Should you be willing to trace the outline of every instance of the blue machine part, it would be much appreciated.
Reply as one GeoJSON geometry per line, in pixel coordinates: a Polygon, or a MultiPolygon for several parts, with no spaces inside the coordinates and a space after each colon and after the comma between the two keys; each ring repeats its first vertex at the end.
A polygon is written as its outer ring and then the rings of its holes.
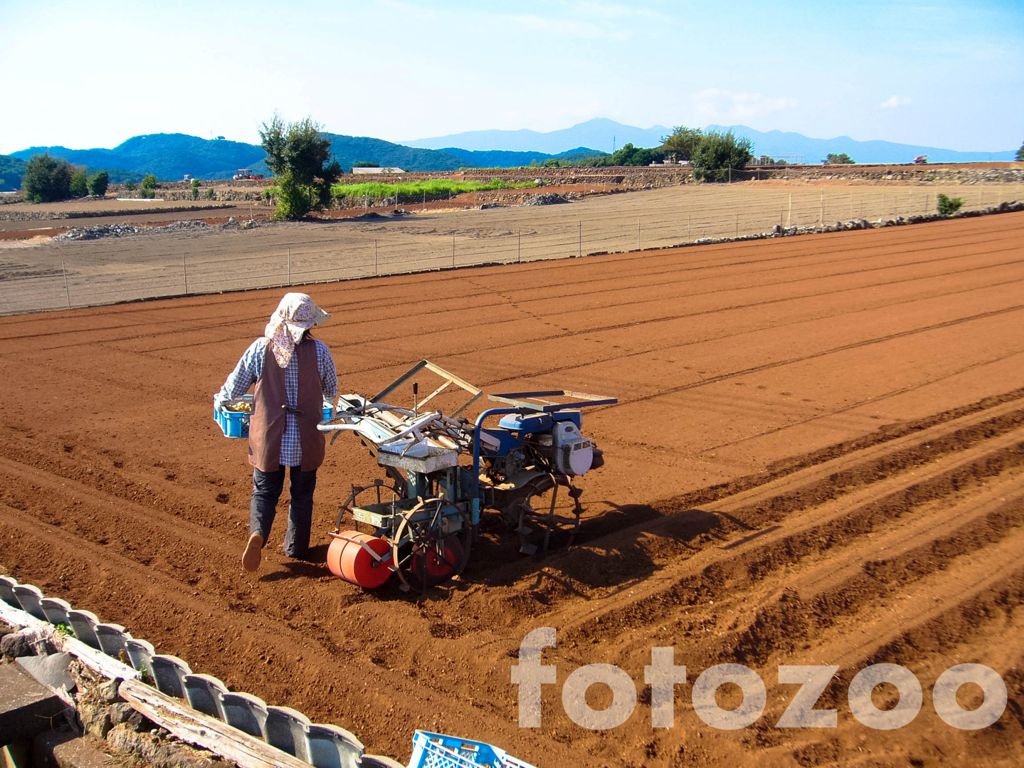
{"type": "Polygon", "coordinates": [[[549,432],[554,422],[573,422],[579,429],[581,425],[581,411],[573,409],[569,410],[538,413],[511,413],[504,416],[499,420],[499,427],[512,431],[516,431],[526,434],[532,434],[549,432]]]}

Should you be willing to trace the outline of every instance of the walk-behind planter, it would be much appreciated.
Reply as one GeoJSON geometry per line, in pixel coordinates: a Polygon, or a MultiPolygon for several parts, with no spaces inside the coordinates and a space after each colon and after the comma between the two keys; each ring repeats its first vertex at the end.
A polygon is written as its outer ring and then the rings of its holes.
{"type": "Polygon", "coordinates": [[[340,396],[334,416],[321,422],[319,429],[336,437],[341,432],[353,432],[371,452],[386,476],[354,487],[340,509],[328,551],[328,567],[334,575],[368,590],[382,586],[396,573],[403,589],[427,589],[463,572],[484,513],[500,514],[506,528],[517,536],[519,551],[525,554],[544,553],[554,533],[567,533],[570,542],[578,529],[583,509],[575,479],[603,465],[602,452],[581,433],[583,409],[618,402],[613,398],[559,390],[504,393],[489,396],[497,405],[483,410],[472,423],[461,415],[483,394],[481,390],[428,361],[421,361],[371,398],[354,393],[340,396]],[[441,383],[421,401],[416,376],[429,374],[441,383]],[[390,400],[404,384],[412,384],[411,408],[395,405],[390,400]],[[565,488],[573,504],[570,513],[558,513],[556,502],[560,488],[565,488]],[[445,414],[436,404],[455,395],[451,412],[445,414]],[[533,504],[542,497],[545,503],[538,510],[533,504]]]}

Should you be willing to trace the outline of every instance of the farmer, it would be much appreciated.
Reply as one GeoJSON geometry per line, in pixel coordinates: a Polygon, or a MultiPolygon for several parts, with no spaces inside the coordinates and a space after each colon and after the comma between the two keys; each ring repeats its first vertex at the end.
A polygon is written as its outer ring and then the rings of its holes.
{"type": "Polygon", "coordinates": [[[216,403],[241,397],[255,382],[254,409],[250,420],[249,461],[254,468],[250,513],[249,535],[242,558],[243,567],[250,572],[257,570],[272,526],[287,470],[290,476],[290,498],[288,523],[284,541],[284,554],[297,559],[308,557],[317,469],[324,460],[325,440],[317,425],[321,419],[324,399],[334,400],[337,390],[336,369],[330,351],[322,341],[312,338],[310,329],[327,318],[329,314],[316,306],[310,296],[302,293],[287,293],[271,316],[262,337],[255,340],[247,349],[215,398],[216,403]]]}

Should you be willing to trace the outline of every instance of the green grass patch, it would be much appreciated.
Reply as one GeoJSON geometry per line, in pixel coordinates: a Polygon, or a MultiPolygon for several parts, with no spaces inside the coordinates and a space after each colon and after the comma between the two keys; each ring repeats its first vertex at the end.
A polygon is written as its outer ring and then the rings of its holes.
{"type": "Polygon", "coordinates": [[[413,203],[448,198],[462,193],[506,189],[519,189],[536,187],[536,182],[510,182],[498,179],[486,181],[437,179],[402,182],[366,182],[343,184],[335,184],[332,188],[332,193],[335,199],[359,203],[364,201],[377,202],[387,199],[393,199],[397,204],[402,202],[413,203]]]}

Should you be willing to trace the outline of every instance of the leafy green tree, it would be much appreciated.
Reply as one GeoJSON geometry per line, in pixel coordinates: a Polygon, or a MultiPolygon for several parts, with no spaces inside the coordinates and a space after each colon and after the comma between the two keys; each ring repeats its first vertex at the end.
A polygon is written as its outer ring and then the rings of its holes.
{"type": "Polygon", "coordinates": [[[696,148],[703,139],[703,132],[699,129],[677,126],[669,136],[663,137],[663,144],[661,148],[665,156],[674,155],[677,161],[690,161],[696,148]]]}
{"type": "Polygon", "coordinates": [[[958,211],[963,205],[963,198],[951,198],[940,192],[937,197],[937,208],[940,215],[948,216],[958,211]]]}
{"type": "Polygon", "coordinates": [[[140,185],[139,193],[142,198],[151,199],[155,198],[155,191],[157,187],[157,180],[154,174],[145,174],[140,185]]]}
{"type": "Polygon", "coordinates": [[[1015,161],[1024,161],[1024,141],[1021,146],[1017,151],[1015,157],[1015,161]]]}
{"type": "Polygon", "coordinates": [[[199,191],[200,183],[198,179],[192,178],[190,184],[191,196],[192,200],[199,200],[199,191]]]}
{"type": "Polygon", "coordinates": [[[83,167],[74,170],[71,177],[69,190],[71,197],[78,198],[84,197],[88,195],[88,178],[87,169],[83,167]]]}
{"type": "Polygon", "coordinates": [[[834,154],[836,153],[829,153],[824,161],[827,164],[854,164],[855,161],[846,153],[834,154]]]}
{"type": "Polygon", "coordinates": [[[285,124],[277,115],[268,123],[264,123],[260,131],[262,146],[267,154],[266,163],[278,181],[277,208],[275,216],[280,219],[294,220],[302,218],[311,211],[327,207],[331,201],[331,186],[342,174],[338,162],[331,160],[331,142],[322,135],[320,126],[307,117],[297,123],[285,124]]]}
{"type": "Polygon", "coordinates": [[[45,154],[32,157],[27,164],[22,183],[25,196],[30,202],[49,202],[68,199],[71,185],[72,167],[67,161],[55,158],[45,154]]]}
{"type": "Polygon", "coordinates": [[[109,185],[109,174],[105,171],[100,171],[89,178],[88,185],[90,194],[99,197],[105,196],[109,185]]]}
{"type": "Polygon", "coordinates": [[[725,133],[710,131],[695,145],[691,161],[694,177],[700,181],[713,181],[722,182],[731,180],[734,171],[743,169],[752,158],[752,143],[746,136],[738,138],[730,131],[725,133]]]}

